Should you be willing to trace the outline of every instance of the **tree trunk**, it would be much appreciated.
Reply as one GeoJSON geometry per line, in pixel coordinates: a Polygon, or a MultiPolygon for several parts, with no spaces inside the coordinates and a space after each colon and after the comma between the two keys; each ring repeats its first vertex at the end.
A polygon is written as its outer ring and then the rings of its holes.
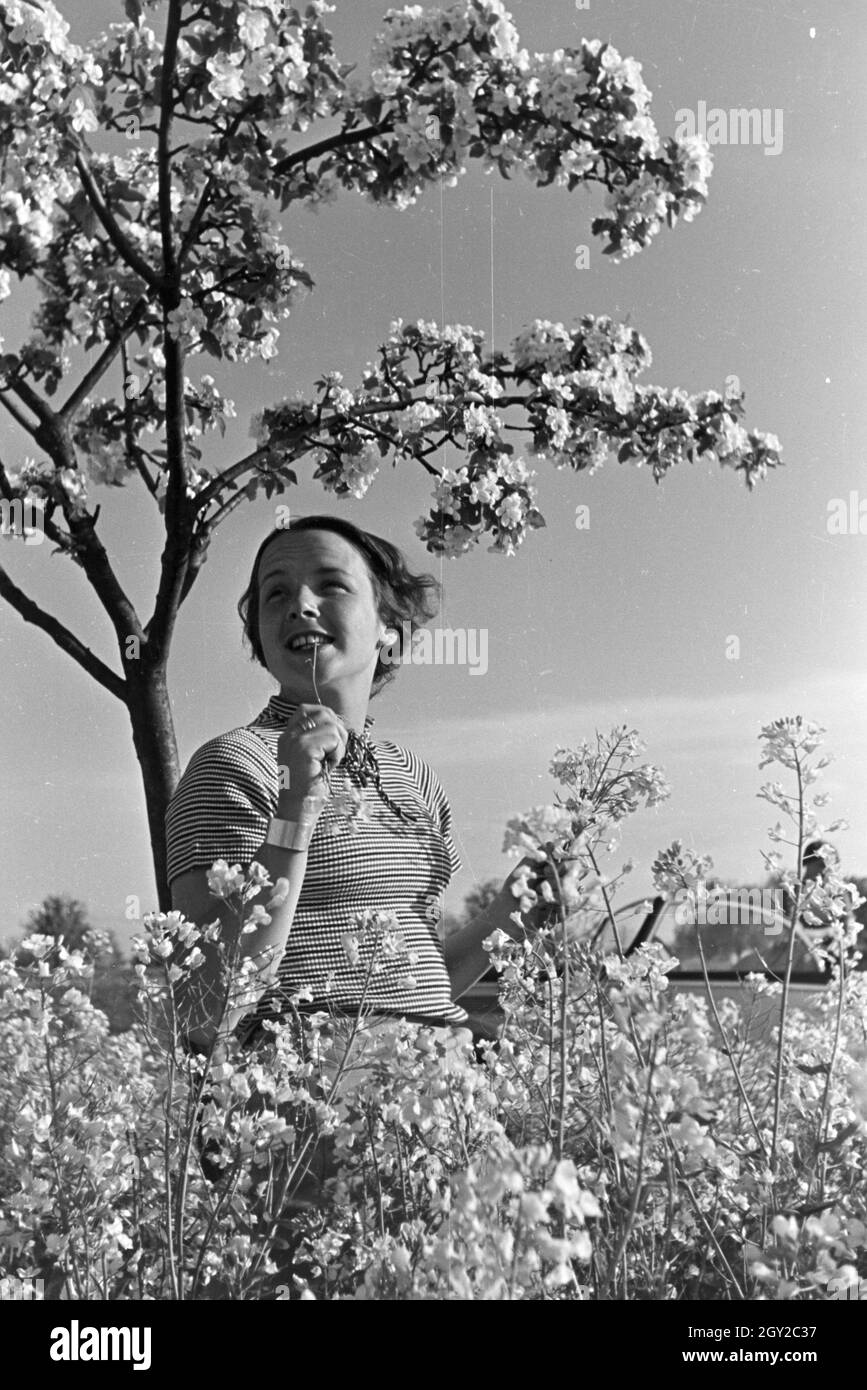
{"type": "Polygon", "coordinates": [[[178,781],[180,773],[174,727],[164,667],[149,669],[145,666],[134,673],[130,662],[127,666],[127,705],[131,722],[135,749],[142,773],[159,906],[161,911],[169,911],[171,905],[167,874],[164,816],[170,798],[178,781]]]}

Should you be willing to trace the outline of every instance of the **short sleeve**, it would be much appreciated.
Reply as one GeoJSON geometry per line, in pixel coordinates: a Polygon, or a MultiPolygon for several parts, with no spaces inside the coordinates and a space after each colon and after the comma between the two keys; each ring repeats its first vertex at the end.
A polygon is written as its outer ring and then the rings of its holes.
{"type": "Polygon", "coordinates": [[[463,866],[454,842],[451,806],[437,775],[427,763],[407,750],[403,750],[416,777],[422,794],[443,837],[452,875],[458,872],[463,866]]]}
{"type": "Polygon", "coordinates": [[[436,774],[428,764],[409,749],[392,743],[384,745],[407,771],[414,788],[421,796],[434,823],[441,833],[446,851],[451,876],[459,871],[463,865],[454,842],[451,806],[436,774]]]}
{"type": "Polygon", "coordinates": [[[207,869],[219,858],[231,863],[249,864],[262,843],[277,802],[277,766],[267,746],[247,729],[239,729],[210,740],[194,754],[179,783],[166,811],[167,871],[169,881],[192,869],[207,869]]]}
{"type": "Polygon", "coordinates": [[[454,842],[451,805],[435,773],[431,772],[433,788],[433,798],[441,831],[445,842],[452,874],[456,874],[463,866],[461,859],[454,842]]]}

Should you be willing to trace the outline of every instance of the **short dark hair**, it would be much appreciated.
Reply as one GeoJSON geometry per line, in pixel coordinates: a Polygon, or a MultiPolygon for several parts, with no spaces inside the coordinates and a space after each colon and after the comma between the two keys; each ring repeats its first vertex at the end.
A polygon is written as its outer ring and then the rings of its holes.
{"type": "MultiPolygon", "coordinates": [[[[251,649],[252,658],[266,666],[259,630],[259,568],[263,554],[271,542],[286,532],[312,530],[328,530],[340,536],[354,546],[366,561],[380,618],[397,631],[397,642],[391,645],[402,657],[406,622],[410,637],[437,613],[441,587],[432,574],[411,572],[401,551],[387,540],[363,530],[347,520],[327,515],[314,515],[290,519],[286,525],[274,529],[261,543],[255,557],[249,582],[238,604],[244,636],[251,649]]],[[[370,692],[376,695],[396,674],[397,658],[387,663],[379,654],[370,692]]]]}

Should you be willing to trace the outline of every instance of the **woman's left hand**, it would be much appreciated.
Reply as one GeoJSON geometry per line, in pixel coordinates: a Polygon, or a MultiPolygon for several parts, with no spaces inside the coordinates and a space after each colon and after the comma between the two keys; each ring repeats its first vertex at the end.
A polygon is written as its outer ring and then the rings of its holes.
{"type": "Polygon", "coordinates": [[[501,893],[509,905],[508,912],[520,912],[524,929],[533,934],[542,929],[550,920],[551,914],[556,911],[561,899],[559,880],[555,871],[549,861],[541,862],[526,855],[505,880],[501,893]]]}

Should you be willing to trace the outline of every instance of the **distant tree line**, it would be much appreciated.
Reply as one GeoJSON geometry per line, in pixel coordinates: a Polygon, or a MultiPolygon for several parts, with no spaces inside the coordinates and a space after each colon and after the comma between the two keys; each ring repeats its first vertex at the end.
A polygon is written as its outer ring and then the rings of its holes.
{"type": "Polygon", "coordinates": [[[21,939],[13,939],[10,944],[0,942],[0,959],[14,958],[17,963],[24,966],[32,963],[35,958],[26,948],[26,938],[33,933],[53,937],[69,951],[82,950],[94,967],[89,990],[91,1001],[108,1017],[111,1033],[126,1031],[134,1021],[134,1005],[131,987],[135,980],[131,963],[125,959],[113,933],[93,928],[88,920],[86,906],[67,894],[48,895],[39,907],[32,910],[25,924],[21,939]]]}

